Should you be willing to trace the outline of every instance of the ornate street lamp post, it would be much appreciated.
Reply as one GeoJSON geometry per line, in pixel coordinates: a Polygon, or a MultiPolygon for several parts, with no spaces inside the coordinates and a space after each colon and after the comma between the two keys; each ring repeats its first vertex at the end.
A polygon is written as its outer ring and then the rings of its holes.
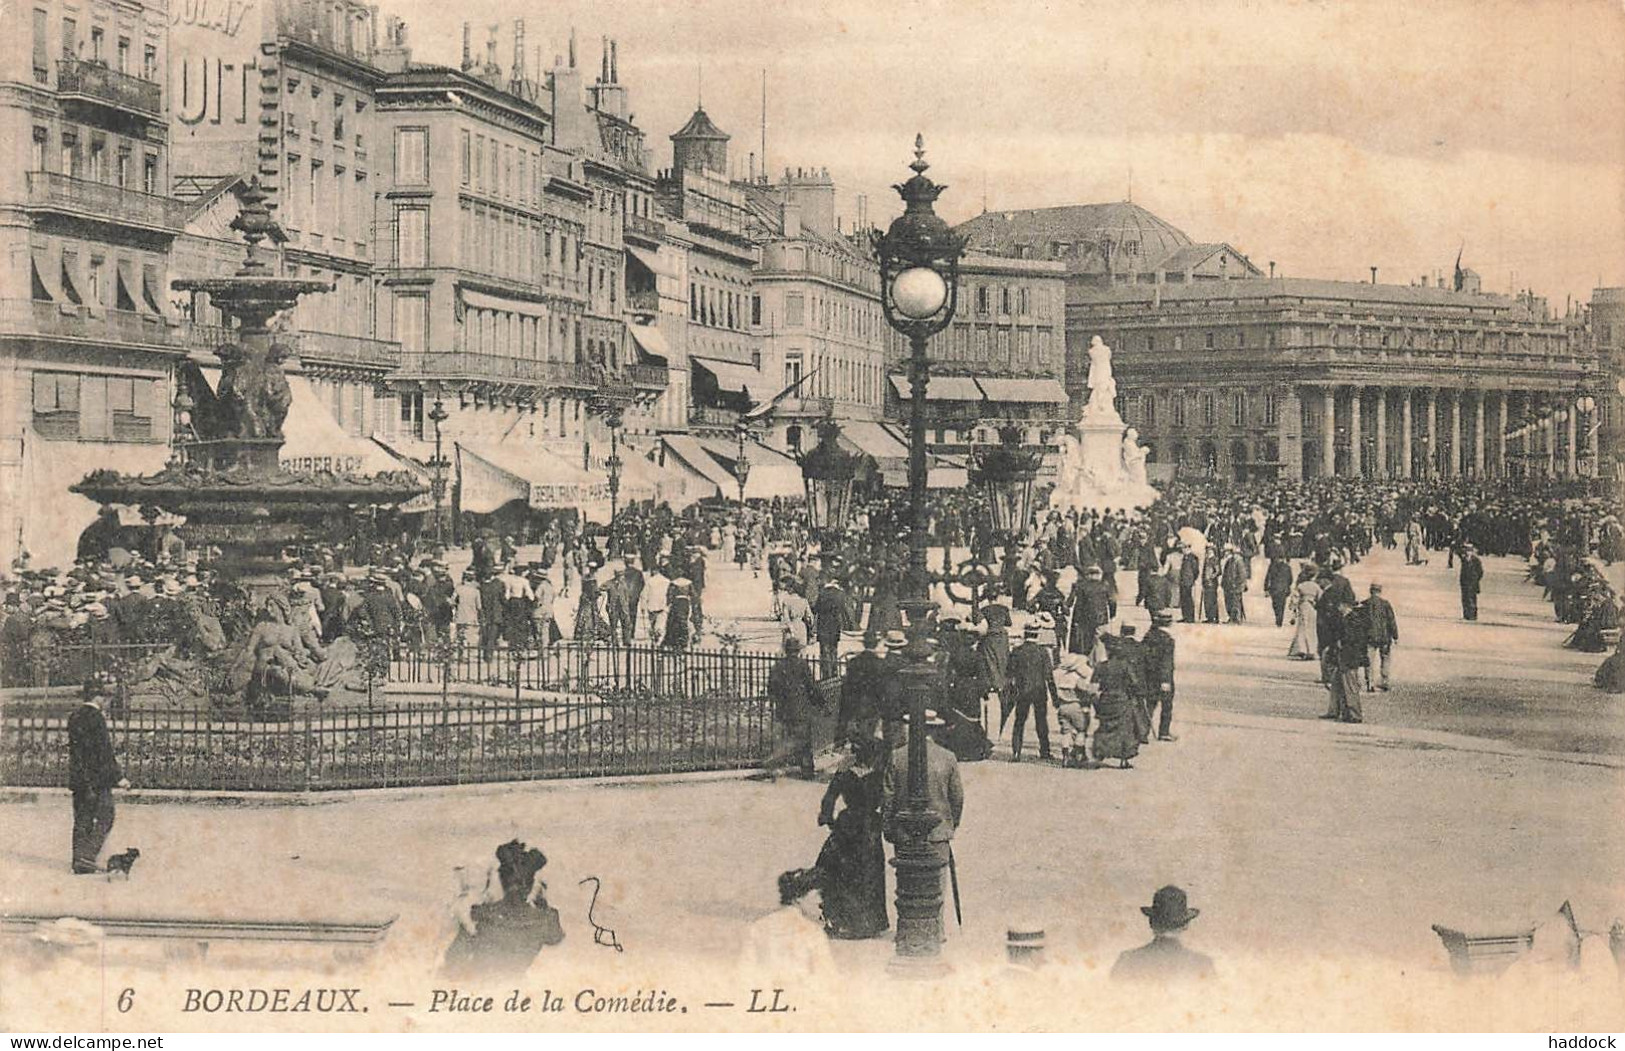
{"type": "Polygon", "coordinates": [[[1031,520],[1034,488],[1042,460],[1042,451],[1024,446],[1021,440],[1021,429],[1013,424],[999,427],[1000,443],[994,446],[978,446],[974,452],[974,465],[967,478],[972,484],[982,488],[988,501],[993,533],[1008,544],[1024,532],[1031,520]]]}
{"type": "Polygon", "coordinates": [[[446,472],[449,465],[442,448],[442,425],[450,416],[438,394],[427,416],[434,426],[434,455],[430,465],[432,471],[431,488],[434,510],[436,543],[443,547],[447,542],[445,503],[447,484],[446,472]]]}
{"type": "Polygon", "coordinates": [[[843,450],[839,444],[839,425],[831,418],[818,423],[820,441],[814,449],[800,457],[807,502],[809,525],[822,544],[829,542],[844,531],[851,506],[852,489],[861,459],[860,455],[843,450]]]}
{"type": "Polygon", "coordinates": [[[741,422],[735,427],[737,446],[735,468],[735,473],[738,486],[738,502],[742,509],[745,505],[747,480],[751,469],[751,463],[746,452],[747,425],[741,422]]]}
{"type": "Polygon", "coordinates": [[[906,971],[930,971],[940,955],[942,935],[942,870],[947,860],[938,854],[927,838],[940,819],[931,809],[926,789],[927,733],[924,714],[938,676],[933,657],[931,602],[928,595],[926,482],[927,478],[925,401],[929,379],[927,340],[950,325],[957,306],[958,265],[966,244],[934,211],[934,202],[944,190],[925,175],[923,136],[916,136],[913,177],[895,188],[905,203],[905,212],[873,240],[881,272],[881,299],[886,322],[910,341],[909,499],[911,516],[908,563],[900,605],[907,618],[910,638],[901,675],[909,706],[907,799],[896,818],[899,832],[894,863],[897,871],[896,965],[906,971]]]}
{"type": "Polygon", "coordinates": [[[593,396],[594,409],[603,417],[610,436],[610,455],[606,462],[610,498],[609,557],[614,558],[614,533],[623,462],[619,455],[618,435],[623,425],[625,412],[635,399],[635,392],[629,384],[604,378],[598,390],[593,396]]]}
{"type": "Polygon", "coordinates": [[[1582,392],[1575,398],[1574,409],[1578,415],[1576,433],[1580,445],[1576,456],[1581,465],[1581,474],[1590,477],[1595,477],[1597,470],[1595,437],[1592,431],[1593,414],[1596,408],[1596,399],[1589,394],[1582,392]]]}

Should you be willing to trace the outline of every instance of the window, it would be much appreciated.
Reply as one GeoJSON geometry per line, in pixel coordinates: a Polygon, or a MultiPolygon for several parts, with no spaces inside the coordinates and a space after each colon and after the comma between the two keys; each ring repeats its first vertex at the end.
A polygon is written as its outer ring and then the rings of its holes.
{"type": "Polygon", "coordinates": [[[1238,349],[1244,349],[1247,345],[1247,336],[1245,330],[1238,330],[1237,335],[1237,345],[1238,349]]]}
{"type": "Polygon", "coordinates": [[[61,44],[63,57],[70,60],[77,57],[78,49],[76,19],[65,17],[61,21],[62,31],[61,44]]]}
{"type": "Polygon", "coordinates": [[[1187,422],[1187,407],[1184,393],[1176,391],[1171,398],[1171,406],[1173,410],[1173,422],[1176,427],[1184,427],[1187,422]]]}
{"type": "Polygon", "coordinates": [[[115,176],[117,185],[122,188],[130,188],[131,164],[131,149],[127,146],[120,146],[117,155],[115,176]]]}
{"type": "Polygon", "coordinates": [[[90,180],[98,182],[105,182],[107,173],[106,156],[106,142],[104,137],[94,134],[89,144],[88,161],[88,176],[90,180]]]}
{"type": "Polygon", "coordinates": [[[61,160],[60,171],[64,174],[76,177],[79,175],[79,166],[78,139],[76,133],[64,131],[61,138],[61,160]]]}
{"type": "Polygon", "coordinates": [[[799,293],[790,293],[785,295],[785,326],[800,326],[804,325],[805,305],[805,300],[803,295],[799,293]]]}
{"type": "Polygon", "coordinates": [[[341,94],[334,94],[333,99],[334,103],[333,126],[333,140],[336,145],[344,145],[346,140],[345,135],[345,97],[341,94]]]}
{"type": "Polygon", "coordinates": [[[155,154],[147,153],[144,158],[142,191],[148,194],[155,194],[159,193],[158,182],[158,159],[155,154]]]}
{"type": "Polygon", "coordinates": [[[1237,391],[1232,395],[1232,426],[1240,428],[1247,426],[1246,401],[1246,393],[1237,391]]]}
{"type": "MultiPolygon", "coordinates": [[[[755,326],[761,325],[762,309],[761,297],[758,293],[752,296],[751,307],[751,324],[755,326]]],[[[1606,343],[1606,336],[1604,340],[1606,343]]]]}
{"type": "Polygon", "coordinates": [[[1141,425],[1150,428],[1155,426],[1156,420],[1156,405],[1154,395],[1148,393],[1141,396],[1140,409],[1141,425]]]}
{"type": "Polygon", "coordinates": [[[485,136],[476,134],[473,155],[473,186],[479,189],[485,189],[484,163],[485,145],[485,136]]]}
{"type": "Polygon", "coordinates": [[[1202,419],[1204,427],[1211,427],[1215,424],[1216,416],[1216,407],[1214,394],[1205,393],[1201,395],[1202,419]]]}
{"type": "Polygon", "coordinates": [[[33,428],[40,436],[49,439],[75,439],[79,437],[80,378],[77,374],[44,372],[34,372],[33,377],[33,428]]]}
{"type": "Polygon", "coordinates": [[[977,286],[976,299],[976,313],[985,315],[989,312],[989,302],[990,300],[988,287],[984,285],[977,286]]]}
{"type": "Polygon", "coordinates": [[[421,128],[404,128],[396,130],[395,153],[396,183],[408,185],[423,185],[428,183],[428,131],[421,128]]]}
{"type": "Polygon", "coordinates": [[[91,61],[104,64],[104,30],[100,27],[92,27],[90,36],[91,46],[91,61]]]}
{"type": "Polygon", "coordinates": [[[33,32],[32,51],[33,70],[36,81],[43,83],[47,81],[49,74],[49,63],[47,38],[48,12],[40,9],[34,9],[32,13],[32,28],[33,32]]]}
{"type": "Polygon", "coordinates": [[[1270,391],[1265,394],[1264,411],[1265,417],[1264,421],[1267,426],[1274,426],[1278,424],[1279,416],[1279,393],[1270,391]]]}
{"type": "Polygon", "coordinates": [[[1204,345],[1205,349],[1214,349],[1215,345],[1215,334],[1209,330],[1208,332],[1204,333],[1204,345]]]}
{"type": "MultiPolygon", "coordinates": [[[[426,296],[419,294],[396,294],[394,301],[394,334],[404,353],[421,353],[425,350],[428,327],[428,301],[426,296]]],[[[475,312],[470,311],[468,316],[472,318],[475,312]]]]}
{"type": "Polygon", "coordinates": [[[395,266],[429,266],[429,210],[425,208],[396,208],[395,213],[395,266]]]}
{"type": "Polygon", "coordinates": [[[102,277],[105,265],[104,259],[99,256],[92,256],[89,262],[85,292],[88,300],[93,306],[101,306],[104,302],[102,277]]]}
{"type": "Polygon", "coordinates": [[[1024,286],[1019,289],[1019,310],[1022,315],[1026,315],[1030,313],[1030,289],[1024,286]]]}
{"type": "Polygon", "coordinates": [[[148,44],[143,46],[142,78],[153,82],[157,77],[157,49],[155,45],[148,44]]]}
{"type": "Polygon", "coordinates": [[[48,128],[37,126],[32,128],[32,139],[29,171],[46,171],[46,153],[49,135],[48,128]]]}
{"type": "Polygon", "coordinates": [[[1012,309],[1011,290],[1007,287],[1001,288],[1001,314],[1008,315],[1012,313],[1012,309]]]}
{"type": "Polygon", "coordinates": [[[128,37],[120,36],[117,41],[116,60],[116,69],[120,74],[129,74],[130,41],[128,37]]]}

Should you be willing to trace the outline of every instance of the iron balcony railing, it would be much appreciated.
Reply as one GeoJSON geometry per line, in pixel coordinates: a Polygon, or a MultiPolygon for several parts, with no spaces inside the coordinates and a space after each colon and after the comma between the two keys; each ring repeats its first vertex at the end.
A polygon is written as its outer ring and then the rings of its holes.
{"type": "Polygon", "coordinates": [[[393,369],[402,363],[402,351],[399,343],[370,337],[315,331],[301,331],[296,338],[298,356],[305,362],[345,364],[393,369]]]}
{"type": "Polygon", "coordinates": [[[58,89],[60,93],[84,98],[153,117],[160,115],[162,107],[161,87],[158,83],[116,71],[101,63],[74,58],[64,58],[58,62],[58,89]]]}
{"type": "Polygon", "coordinates": [[[29,205],[34,208],[57,210],[125,225],[178,231],[184,224],[188,206],[186,202],[128,189],[115,185],[76,178],[59,172],[34,171],[27,173],[29,205]]]}
{"type": "Polygon", "coordinates": [[[400,371],[403,375],[449,379],[567,386],[594,388],[598,384],[590,367],[583,363],[540,360],[460,351],[434,352],[403,351],[400,358],[400,371]]]}
{"type": "Polygon", "coordinates": [[[631,215],[626,218],[625,227],[625,232],[634,235],[639,235],[652,240],[658,240],[663,238],[666,233],[664,223],[658,220],[641,216],[631,215]]]}
{"type": "Polygon", "coordinates": [[[634,364],[626,367],[625,371],[628,379],[637,387],[664,389],[669,385],[669,369],[663,366],[644,364],[634,364]]]}

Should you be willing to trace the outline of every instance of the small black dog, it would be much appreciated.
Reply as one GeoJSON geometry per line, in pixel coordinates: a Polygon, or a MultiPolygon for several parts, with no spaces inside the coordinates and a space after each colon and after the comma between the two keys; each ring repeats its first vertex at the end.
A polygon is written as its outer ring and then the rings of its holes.
{"type": "Polygon", "coordinates": [[[106,870],[110,879],[114,873],[122,873],[128,881],[132,870],[141,853],[138,848],[132,847],[122,853],[109,856],[107,860],[106,870]]]}

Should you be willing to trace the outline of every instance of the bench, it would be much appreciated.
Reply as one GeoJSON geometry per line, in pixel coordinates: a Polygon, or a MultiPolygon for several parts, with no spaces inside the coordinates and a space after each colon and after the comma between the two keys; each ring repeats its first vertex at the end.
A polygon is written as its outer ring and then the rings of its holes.
{"type": "Polygon", "coordinates": [[[261,942],[300,943],[331,947],[341,959],[352,960],[367,955],[383,941],[398,916],[366,920],[300,920],[109,916],[68,916],[57,913],[11,913],[0,915],[0,935],[29,937],[47,933],[52,925],[63,919],[74,919],[98,929],[105,938],[152,940],[171,944],[165,948],[195,947],[199,955],[206,956],[210,945],[216,942],[261,942]]]}
{"type": "Polygon", "coordinates": [[[1437,934],[1447,951],[1453,970],[1459,975],[1494,973],[1508,966],[1533,946],[1533,930],[1516,934],[1472,935],[1434,923],[1432,930],[1437,934]]]}

